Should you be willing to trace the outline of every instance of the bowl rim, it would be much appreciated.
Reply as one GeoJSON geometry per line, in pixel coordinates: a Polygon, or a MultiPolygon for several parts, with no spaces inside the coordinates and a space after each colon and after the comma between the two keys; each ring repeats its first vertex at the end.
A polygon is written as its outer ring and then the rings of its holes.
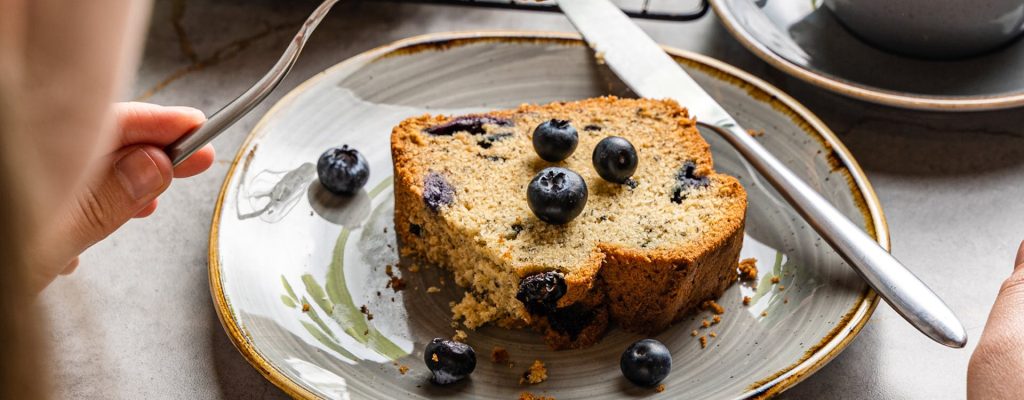
{"type": "Polygon", "coordinates": [[[757,39],[741,24],[724,0],[709,0],[712,8],[727,31],[748,50],[767,63],[789,75],[818,87],[855,99],[888,106],[926,111],[961,112],[990,111],[1018,107],[1024,105],[1024,92],[1009,93],[994,95],[954,96],[925,95],[886,90],[882,88],[858,84],[835,78],[808,68],[796,64],[777,54],[757,39]]]}
{"type": "MultiPolygon", "coordinates": [[[[259,352],[244,327],[240,326],[230,302],[223,290],[219,249],[219,230],[222,210],[229,187],[239,165],[246,164],[251,144],[262,136],[263,128],[272,116],[330,73],[360,62],[369,62],[392,55],[442,49],[486,42],[504,42],[541,41],[586,46],[578,34],[565,32],[529,31],[467,31],[433,33],[410,37],[365,51],[327,68],[297,86],[284,96],[265,113],[243,141],[229,167],[218,195],[211,223],[208,254],[210,291],[217,315],[232,343],[249,363],[267,379],[292,398],[317,399],[321,397],[285,375],[259,352]]],[[[662,46],[675,60],[735,79],[736,83],[769,95],[777,110],[786,114],[810,136],[819,141],[826,149],[832,148],[837,170],[845,174],[852,194],[865,219],[868,231],[885,250],[890,250],[890,239],[887,223],[878,198],[866,176],[849,151],[825,124],[797,101],[777,88],[748,73],[710,57],[688,51],[662,46]]],[[[818,344],[809,348],[798,361],[751,385],[740,398],[750,399],[771,397],[793,386],[822,367],[838,355],[857,335],[869,319],[880,299],[871,288],[867,287],[856,303],[818,344]]]]}

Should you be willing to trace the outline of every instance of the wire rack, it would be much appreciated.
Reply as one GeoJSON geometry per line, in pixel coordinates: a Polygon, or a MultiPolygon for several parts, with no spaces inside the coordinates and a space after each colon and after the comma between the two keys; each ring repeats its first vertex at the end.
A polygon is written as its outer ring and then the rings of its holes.
{"type": "MultiPolygon", "coordinates": [[[[674,21],[688,21],[697,19],[706,14],[709,8],[707,0],[612,0],[630,17],[674,21]]],[[[553,0],[392,0],[398,1],[437,4],[458,5],[506,9],[513,9],[558,12],[557,1],[553,0]]]]}

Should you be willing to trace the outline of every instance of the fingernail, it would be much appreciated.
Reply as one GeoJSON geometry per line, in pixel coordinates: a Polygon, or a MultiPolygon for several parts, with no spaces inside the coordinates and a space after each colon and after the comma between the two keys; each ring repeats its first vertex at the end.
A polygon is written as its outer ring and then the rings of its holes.
{"type": "Polygon", "coordinates": [[[148,153],[141,148],[137,148],[120,159],[115,165],[115,169],[122,184],[130,195],[136,200],[140,200],[148,197],[159,189],[163,184],[163,179],[158,166],[148,153]]]}
{"type": "Polygon", "coordinates": [[[1024,265],[1024,241],[1022,241],[1018,249],[1014,265],[1015,269],[1024,265]]]}

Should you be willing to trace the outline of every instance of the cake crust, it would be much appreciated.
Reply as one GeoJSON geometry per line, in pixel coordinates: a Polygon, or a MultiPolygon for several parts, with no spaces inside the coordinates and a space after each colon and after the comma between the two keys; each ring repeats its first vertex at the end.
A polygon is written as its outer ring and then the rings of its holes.
{"type": "Polygon", "coordinates": [[[453,307],[453,317],[471,329],[490,322],[505,327],[532,327],[543,331],[547,344],[556,349],[587,347],[600,339],[611,321],[630,331],[648,334],[658,333],[697,307],[701,301],[719,297],[737,278],[736,268],[742,241],[747,194],[735,178],[713,172],[710,149],[683,108],[671,100],[601,98],[521,107],[515,109],[458,117],[424,115],[405,120],[392,130],[392,150],[395,178],[395,222],[402,255],[419,257],[452,270],[457,284],[468,289],[465,298],[453,307]],[[547,163],[523,147],[537,122],[551,118],[570,119],[579,131],[582,144],[567,162],[584,176],[593,195],[581,217],[589,220],[554,227],[539,221],[526,207],[525,191],[517,197],[513,186],[502,199],[483,198],[486,186],[500,187],[503,179],[525,186],[537,170],[559,163],[547,163]],[[594,139],[614,134],[626,137],[637,145],[641,156],[634,187],[600,181],[591,167],[586,170],[594,139]],[[567,288],[550,315],[529,314],[513,297],[521,278],[552,270],[560,272],[567,288]],[[608,219],[627,234],[599,238],[608,219]],[[615,208],[618,201],[633,209],[614,215],[602,215],[602,208],[615,208]],[[671,180],[700,183],[688,186],[671,180]],[[664,216],[664,221],[654,219],[652,215],[664,216]]]}

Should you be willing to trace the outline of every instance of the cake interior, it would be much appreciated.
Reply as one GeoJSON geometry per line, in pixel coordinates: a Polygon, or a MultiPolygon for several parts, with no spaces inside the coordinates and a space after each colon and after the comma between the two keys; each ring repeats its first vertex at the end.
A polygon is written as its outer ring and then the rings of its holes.
{"type": "MultiPolygon", "coordinates": [[[[540,272],[559,271],[576,291],[586,291],[595,285],[603,257],[602,246],[618,246],[651,255],[700,251],[702,237],[720,224],[737,224],[736,216],[719,210],[745,206],[745,196],[718,191],[736,191],[733,178],[713,173],[710,151],[683,110],[673,103],[618,100],[607,104],[573,103],[454,118],[436,118],[419,127],[418,145],[405,149],[410,160],[431,160],[412,164],[415,176],[423,177],[417,188],[427,206],[407,216],[410,233],[417,238],[409,249],[452,271],[457,284],[468,289],[463,299],[452,306],[455,319],[472,329],[493,321],[503,326],[530,325],[531,317],[515,297],[521,278],[540,272]],[[526,202],[527,184],[541,169],[551,166],[566,167],[583,176],[590,192],[583,214],[565,225],[552,225],[537,219],[526,202]],[[601,139],[612,135],[627,138],[637,150],[640,163],[630,183],[617,185],[600,179],[590,160],[595,146],[601,139]],[[551,163],[538,158],[532,146],[532,132],[537,125],[551,119],[569,120],[578,131],[580,141],[574,153],[563,162],[551,163]],[[571,282],[587,282],[582,290],[571,282]]],[[[571,293],[559,302],[559,307],[589,297],[583,293],[571,293]]]]}

